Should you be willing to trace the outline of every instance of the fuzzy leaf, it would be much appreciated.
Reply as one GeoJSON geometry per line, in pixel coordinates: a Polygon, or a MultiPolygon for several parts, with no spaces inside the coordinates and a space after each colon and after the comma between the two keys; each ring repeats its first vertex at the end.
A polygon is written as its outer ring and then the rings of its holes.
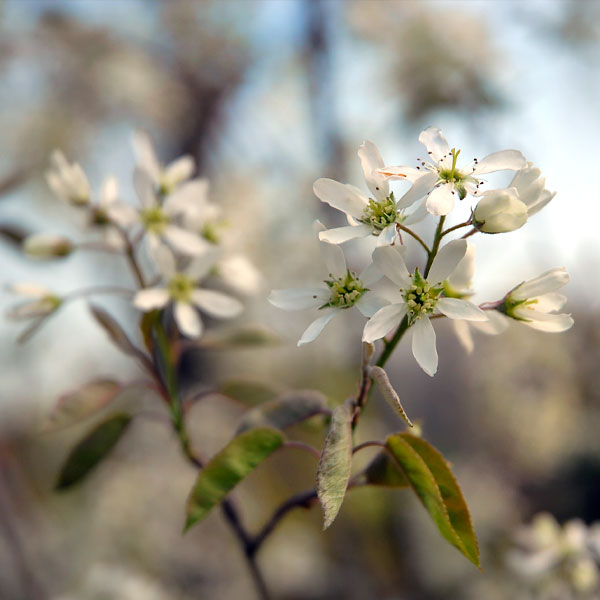
{"type": "Polygon", "coordinates": [[[370,374],[384,398],[394,410],[405,422],[408,426],[412,428],[413,424],[407,415],[401,403],[398,395],[394,389],[384,369],[377,366],[371,367],[369,372],[370,374]]]}
{"type": "Polygon", "coordinates": [[[125,332],[114,318],[107,312],[103,309],[94,305],[90,305],[90,310],[95,319],[101,325],[115,345],[123,352],[128,355],[136,358],[142,362],[146,367],[152,370],[152,366],[147,356],[132,343],[125,332]]]}
{"type": "Polygon", "coordinates": [[[349,409],[346,405],[335,407],[333,412],[329,431],[322,451],[317,473],[317,486],[318,496],[324,512],[324,529],[328,528],[336,517],[344,498],[346,491],[351,469],[352,451],[351,416],[349,409]]]}
{"type": "Polygon", "coordinates": [[[254,406],[266,402],[275,400],[280,394],[279,390],[267,384],[255,381],[247,380],[230,380],[223,383],[220,387],[218,391],[222,394],[231,398],[245,405],[254,406]]]}
{"type": "Polygon", "coordinates": [[[443,537],[458,549],[479,568],[480,564],[477,541],[472,527],[468,509],[460,489],[446,462],[436,449],[420,438],[405,433],[389,436],[385,443],[399,464],[414,490],[433,520],[443,537]]]}
{"type": "Polygon", "coordinates": [[[409,487],[410,483],[397,463],[389,454],[387,451],[382,451],[374,458],[365,471],[366,480],[367,484],[388,487],[409,487]]]}
{"type": "Polygon", "coordinates": [[[211,460],[201,471],[191,492],[187,506],[187,517],[184,532],[206,516],[212,508],[222,501],[232,489],[254,469],[284,443],[284,437],[281,432],[270,428],[260,428],[248,431],[236,437],[216,455],[211,460]]]}
{"type": "Polygon", "coordinates": [[[247,412],[244,416],[237,430],[238,434],[249,429],[262,426],[268,426],[280,429],[284,429],[301,422],[315,415],[326,412],[326,397],[321,393],[314,390],[298,390],[286,393],[276,399],[259,405],[247,412]]]}
{"type": "Polygon", "coordinates": [[[55,487],[56,490],[64,490],[79,482],[105,458],[116,444],[128,426],[131,420],[131,415],[120,414],[114,416],[97,426],[82,440],[71,451],[62,469],[55,487]]]}
{"type": "Polygon", "coordinates": [[[90,382],[76,390],[60,397],[56,405],[48,415],[41,428],[43,432],[56,430],[73,424],[98,411],[109,404],[118,394],[123,389],[117,381],[106,379],[99,379],[90,382]]]}

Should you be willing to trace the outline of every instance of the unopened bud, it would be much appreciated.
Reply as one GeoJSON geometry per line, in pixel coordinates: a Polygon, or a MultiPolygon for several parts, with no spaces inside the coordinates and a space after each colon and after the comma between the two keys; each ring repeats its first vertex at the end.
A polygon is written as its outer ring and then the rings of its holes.
{"type": "Polygon", "coordinates": [[[23,243],[24,252],[31,257],[41,259],[63,257],[67,256],[73,251],[74,247],[70,240],[62,236],[50,234],[36,234],[27,237],[23,243]]]}
{"type": "Polygon", "coordinates": [[[480,201],[475,208],[473,216],[473,221],[476,228],[482,232],[491,234],[509,232],[517,229],[524,225],[528,217],[528,213],[527,206],[519,199],[518,194],[514,188],[506,188],[508,189],[491,190],[485,193],[480,201]]]}

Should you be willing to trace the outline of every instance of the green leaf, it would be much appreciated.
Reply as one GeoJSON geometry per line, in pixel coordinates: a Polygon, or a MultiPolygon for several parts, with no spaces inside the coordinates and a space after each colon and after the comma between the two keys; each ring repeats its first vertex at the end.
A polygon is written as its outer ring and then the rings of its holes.
{"type": "Polygon", "coordinates": [[[407,415],[402,405],[398,395],[394,389],[384,369],[378,366],[372,366],[369,371],[370,374],[384,398],[394,410],[405,422],[408,426],[412,428],[413,424],[407,415]]]}
{"type": "Polygon", "coordinates": [[[409,487],[410,483],[397,463],[389,454],[387,451],[382,451],[374,458],[365,471],[366,480],[367,484],[388,487],[409,487]]]}
{"type": "Polygon", "coordinates": [[[461,491],[446,462],[438,451],[422,439],[409,434],[405,433],[388,436],[386,444],[406,476],[417,495],[432,518],[442,536],[478,567],[480,566],[479,552],[476,538],[472,526],[469,511],[461,491]]]}
{"type": "Polygon", "coordinates": [[[131,421],[131,415],[120,414],[114,416],[97,426],[81,441],[71,451],[62,469],[55,487],[56,490],[64,490],[79,482],[105,458],[116,444],[128,426],[131,421]]]}
{"type": "Polygon", "coordinates": [[[213,507],[222,501],[231,490],[255,468],[284,443],[284,437],[280,431],[268,428],[261,428],[248,431],[236,437],[212,459],[201,471],[191,492],[187,506],[187,517],[184,531],[188,530],[207,515],[213,507]]]}
{"type": "Polygon", "coordinates": [[[286,393],[274,400],[262,404],[252,409],[245,414],[238,428],[237,433],[261,426],[268,426],[280,429],[284,429],[303,421],[315,415],[326,412],[326,398],[321,392],[313,390],[298,390],[286,393]]]}
{"type": "Polygon", "coordinates": [[[132,343],[125,332],[114,318],[107,312],[103,309],[94,305],[90,305],[90,311],[96,320],[106,332],[115,345],[124,353],[137,359],[147,368],[152,371],[152,366],[147,356],[132,343]]]}
{"type": "Polygon", "coordinates": [[[199,346],[211,349],[229,349],[248,348],[265,347],[277,345],[281,343],[281,338],[271,331],[261,326],[248,326],[231,331],[228,331],[216,334],[208,335],[202,337],[199,342],[199,346]]]}
{"type": "Polygon", "coordinates": [[[108,405],[118,395],[122,388],[118,382],[108,379],[99,379],[90,382],[78,389],[60,397],[56,405],[48,415],[44,421],[41,428],[42,432],[52,431],[69,426],[96,412],[108,405]]]}
{"type": "Polygon", "coordinates": [[[329,527],[337,515],[343,501],[346,491],[351,469],[352,451],[351,413],[346,405],[342,405],[335,408],[333,412],[329,431],[322,451],[317,473],[317,488],[318,496],[324,512],[324,530],[329,527]]]}
{"type": "Polygon", "coordinates": [[[235,400],[245,405],[254,406],[266,402],[275,400],[280,394],[280,390],[261,382],[246,380],[230,380],[223,383],[219,388],[218,392],[235,400]]]}

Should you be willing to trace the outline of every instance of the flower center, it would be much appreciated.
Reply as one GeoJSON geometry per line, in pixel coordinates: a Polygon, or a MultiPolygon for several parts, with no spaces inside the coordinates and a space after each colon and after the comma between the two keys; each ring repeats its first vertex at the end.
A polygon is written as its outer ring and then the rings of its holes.
{"type": "Polygon", "coordinates": [[[439,182],[443,184],[450,183],[453,185],[461,200],[465,198],[467,193],[464,184],[469,177],[456,168],[457,158],[461,151],[454,148],[450,152],[452,156],[452,167],[442,166],[437,167],[439,182]]]}
{"type": "Polygon", "coordinates": [[[189,302],[191,298],[191,294],[194,288],[194,281],[186,275],[182,273],[176,273],[170,280],[168,284],[168,292],[172,299],[176,301],[189,302]]]}
{"type": "Polygon", "coordinates": [[[363,215],[361,222],[370,225],[375,229],[380,231],[384,229],[389,225],[397,221],[397,210],[393,192],[389,196],[382,200],[369,199],[367,206],[364,208],[363,215]]]}
{"type": "Polygon", "coordinates": [[[431,287],[429,283],[422,277],[416,268],[413,278],[413,284],[405,292],[404,297],[408,307],[409,322],[413,323],[422,317],[432,313],[442,292],[442,288],[431,287]]]}
{"type": "Polygon", "coordinates": [[[156,233],[161,233],[170,222],[169,217],[160,206],[155,206],[141,211],[141,220],[146,230],[156,233]]]}
{"type": "Polygon", "coordinates": [[[348,270],[344,277],[334,278],[324,281],[330,287],[330,298],[329,302],[319,308],[333,307],[344,308],[348,308],[354,305],[364,293],[368,290],[356,276],[356,275],[348,270]]]}
{"type": "Polygon", "coordinates": [[[510,295],[505,298],[503,303],[498,306],[497,310],[516,320],[525,321],[530,321],[524,317],[516,313],[516,308],[527,308],[538,303],[536,299],[514,300],[510,295]]]}
{"type": "Polygon", "coordinates": [[[221,239],[216,224],[212,223],[205,223],[199,232],[201,237],[205,239],[210,243],[214,245],[218,245],[221,239]]]}

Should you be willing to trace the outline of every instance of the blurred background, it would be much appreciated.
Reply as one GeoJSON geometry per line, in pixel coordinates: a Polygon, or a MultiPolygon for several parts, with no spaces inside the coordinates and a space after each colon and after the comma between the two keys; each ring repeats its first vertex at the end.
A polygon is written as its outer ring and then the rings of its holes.
{"type": "MultiPolygon", "coordinates": [[[[399,348],[388,370],[409,415],[422,424],[425,437],[449,458],[470,506],[481,545],[483,572],[479,572],[442,539],[413,495],[401,490],[359,489],[348,495],[336,524],[322,534],[319,507],[293,512],[263,547],[259,559],[276,597],[293,600],[326,599],[463,600],[600,598],[593,568],[584,585],[564,567],[550,574],[507,559],[523,525],[544,510],[561,523],[574,518],[589,524],[600,519],[599,238],[600,209],[595,184],[600,96],[600,2],[580,2],[236,0],[158,1],[114,0],[0,1],[0,123],[4,148],[0,156],[1,305],[3,314],[16,300],[3,290],[14,281],[36,281],[60,293],[99,283],[130,283],[126,265],[114,257],[81,252],[60,262],[33,262],[23,256],[18,241],[26,233],[45,231],[86,239],[78,213],[52,197],[43,177],[51,150],[59,148],[83,166],[96,190],[108,173],[118,176],[124,195],[133,202],[131,132],[148,130],[164,163],[186,152],[196,157],[199,173],[210,180],[212,200],[222,206],[236,244],[262,272],[262,291],[249,301],[241,321],[270,327],[284,342],[268,349],[202,352],[188,371],[205,384],[250,379],[281,388],[323,389],[333,406],[355,391],[360,361],[360,315],[335,320],[316,342],[300,349],[294,345],[311,316],[282,313],[265,302],[270,289],[307,285],[322,279],[311,222],[318,217],[331,227],[342,224],[340,216],[313,197],[312,182],[322,175],[365,188],[355,151],[365,138],[377,143],[387,164],[411,164],[424,152],[416,137],[424,127],[436,124],[469,160],[503,148],[518,148],[545,173],[547,188],[559,192],[551,204],[516,233],[477,237],[477,301],[496,300],[519,282],[564,264],[573,278],[566,289],[576,326],[564,335],[542,334],[516,325],[503,337],[477,337],[475,353],[466,356],[446,322],[436,323],[441,367],[433,380],[419,370],[405,344],[399,348]]],[[[180,534],[186,497],[195,478],[169,429],[158,420],[138,419],[110,457],[84,484],[64,495],[51,492],[57,471],[69,448],[90,428],[90,421],[59,432],[39,434],[39,425],[58,397],[97,377],[138,380],[142,372],[109,343],[82,301],[55,315],[28,344],[16,345],[20,325],[0,320],[0,599],[5,600],[166,600],[254,598],[240,549],[217,511],[183,538],[180,534]]],[[[272,459],[234,492],[249,528],[256,530],[284,497],[314,485],[315,464],[311,457],[289,451],[272,459]]],[[[216,394],[194,407],[190,416],[194,441],[205,457],[222,447],[233,433],[245,407],[216,394]]],[[[375,397],[360,428],[362,439],[372,439],[399,428],[391,411],[375,397]]],[[[99,302],[133,332],[138,314],[120,299],[99,302]]],[[[350,263],[362,268],[370,252],[370,241],[347,246],[350,263]]],[[[321,429],[310,424],[290,434],[321,444],[321,429]]],[[[417,231],[430,238],[434,224],[429,219],[417,231]]],[[[134,399],[153,406],[156,398],[134,399]]]]}

